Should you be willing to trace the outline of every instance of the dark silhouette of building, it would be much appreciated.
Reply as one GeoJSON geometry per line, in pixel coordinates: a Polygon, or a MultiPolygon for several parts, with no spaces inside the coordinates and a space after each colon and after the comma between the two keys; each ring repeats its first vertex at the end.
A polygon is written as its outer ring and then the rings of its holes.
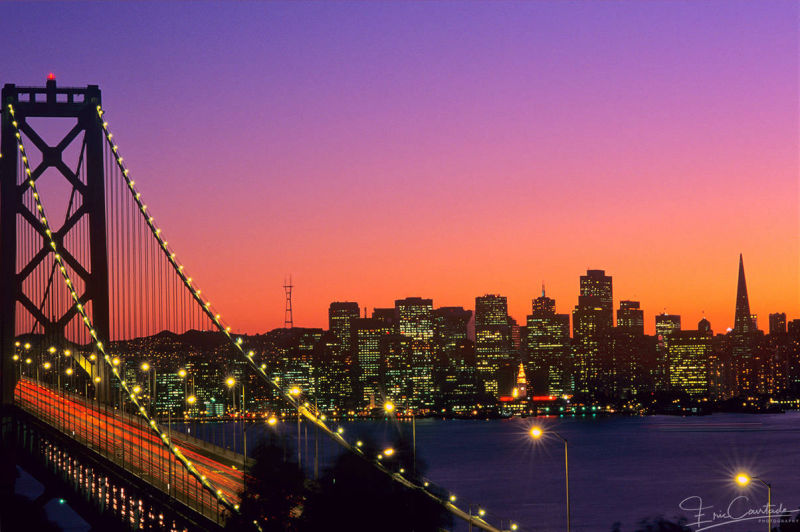
{"type": "Polygon", "coordinates": [[[644,335],[644,324],[643,311],[640,307],[639,301],[622,300],[617,311],[617,327],[632,334],[644,335]]]}
{"type": "Polygon", "coordinates": [[[742,256],[740,253],[735,311],[734,326],[731,332],[731,353],[734,376],[734,386],[736,394],[756,393],[765,391],[763,375],[763,362],[758,355],[757,351],[758,335],[750,309],[742,256]]]}
{"type": "Polygon", "coordinates": [[[612,357],[611,374],[607,376],[610,381],[612,395],[619,397],[627,397],[638,393],[652,390],[653,377],[656,372],[655,358],[648,349],[649,345],[645,340],[643,312],[638,301],[622,300],[617,311],[617,327],[613,330],[611,355],[612,357]]]}
{"type": "Polygon", "coordinates": [[[434,379],[436,408],[452,412],[467,412],[473,409],[477,398],[477,379],[474,343],[467,339],[467,328],[472,316],[472,311],[457,307],[444,307],[433,310],[434,330],[435,362],[434,379]]]}
{"type": "Polygon", "coordinates": [[[397,322],[398,320],[395,308],[374,308],[371,317],[380,321],[386,326],[390,327],[393,332],[398,332],[398,326],[397,322]]]}
{"type": "Polygon", "coordinates": [[[786,313],[770,313],[769,316],[769,335],[782,335],[787,333],[787,328],[786,313]]]}
{"type": "Polygon", "coordinates": [[[753,331],[754,328],[752,316],[750,312],[749,300],[748,295],[745,277],[742,254],[740,254],[735,312],[734,325],[733,331],[740,335],[745,335],[753,331]]]}

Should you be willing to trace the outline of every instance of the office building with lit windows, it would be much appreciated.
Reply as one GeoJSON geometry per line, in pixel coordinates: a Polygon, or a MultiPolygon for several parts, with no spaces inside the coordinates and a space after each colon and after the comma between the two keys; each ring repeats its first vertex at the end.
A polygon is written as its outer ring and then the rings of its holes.
{"type": "Polygon", "coordinates": [[[381,347],[385,337],[391,333],[390,328],[379,320],[368,318],[360,318],[352,321],[355,346],[359,389],[363,406],[373,407],[382,403],[385,393],[381,385],[382,378],[381,369],[383,364],[381,347]]]}
{"type": "Polygon", "coordinates": [[[433,309],[433,303],[431,299],[423,299],[416,296],[394,301],[399,333],[412,339],[411,379],[413,383],[413,392],[412,401],[415,406],[422,408],[431,408],[433,404],[433,364],[434,360],[433,347],[433,338],[434,334],[432,313],[433,309]]]}
{"type": "Polygon", "coordinates": [[[525,363],[528,386],[531,395],[560,395],[573,391],[570,380],[571,370],[570,340],[569,329],[569,314],[557,314],[555,300],[546,296],[543,288],[541,297],[532,300],[532,313],[527,318],[524,341],[525,363]]]}
{"type": "Polygon", "coordinates": [[[709,392],[709,360],[711,355],[713,334],[709,327],[696,330],[674,330],[666,338],[666,344],[668,352],[670,389],[677,391],[682,391],[693,397],[707,396],[709,392]]]}
{"type": "Polygon", "coordinates": [[[503,369],[512,365],[512,350],[511,331],[507,309],[507,300],[505,296],[489,294],[475,298],[475,341],[477,372],[485,393],[498,396],[500,392],[498,385],[500,378],[499,372],[503,369]]]}

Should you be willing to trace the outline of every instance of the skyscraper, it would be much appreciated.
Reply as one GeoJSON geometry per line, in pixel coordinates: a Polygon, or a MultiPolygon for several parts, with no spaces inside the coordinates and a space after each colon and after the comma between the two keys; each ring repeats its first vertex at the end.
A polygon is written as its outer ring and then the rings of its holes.
{"type": "Polygon", "coordinates": [[[671,379],[669,372],[671,367],[669,360],[668,339],[674,333],[680,332],[681,328],[681,319],[679,315],[667,314],[666,312],[655,316],[656,348],[657,384],[661,387],[670,385],[671,379]]]}
{"type": "Polygon", "coordinates": [[[476,376],[474,344],[467,337],[467,327],[473,313],[460,307],[443,307],[433,310],[434,327],[435,369],[434,381],[436,390],[436,399],[437,409],[445,409],[450,411],[461,412],[472,410],[476,402],[476,376]]]}
{"type": "Polygon", "coordinates": [[[670,333],[666,340],[669,364],[669,380],[671,389],[682,391],[693,397],[707,396],[709,389],[709,359],[711,354],[713,333],[703,322],[709,323],[705,320],[702,320],[697,330],[676,330],[670,333]]]}
{"type": "Polygon", "coordinates": [[[342,353],[352,354],[352,349],[353,333],[352,322],[360,317],[360,310],[357,302],[332,302],[329,307],[329,329],[335,336],[339,343],[342,353]]]}
{"type": "Polygon", "coordinates": [[[610,381],[613,394],[617,396],[626,396],[650,389],[653,378],[655,364],[646,345],[644,335],[643,312],[638,301],[622,300],[617,311],[617,326],[612,333],[613,341],[611,352],[612,357],[610,381]]]}
{"type": "Polygon", "coordinates": [[[573,389],[569,380],[571,369],[569,350],[569,314],[556,314],[555,300],[546,296],[543,288],[541,297],[532,300],[532,313],[527,318],[527,322],[525,342],[528,388],[532,395],[560,395],[573,389]]]}
{"type": "Polygon", "coordinates": [[[597,297],[599,300],[599,306],[604,312],[604,318],[608,322],[604,325],[608,327],[613,327],[613,300],[612,277],[605,275],[605,270],[587,270],[586,275],[580,277],[580,295],[597,297]]]}
{"type": "Polygon", "coordinates": [[[741,334],[749,334],[753,329],[753,325],[748,296],[742,254],[740,254],[739,263],[738,279],[736,301],[734,324],[734,332],[741,334]]]}
{"type": "Polygon", "coordinates": [[[603,308],[603,304],[598,296],[590,295],[581,295],[572,315],[573,329],[573,357],[575,384],[576,391],[585,392],[593,392],[605,387],[603,368],[605,360],[609,354],[610,334],[611,328],[609,324],[607,311],[603,308]]]}
{"type": "Polygon", "coordinates": [[[353,319],[352,325],[354,332],[355,349],[358,368],[358,382],[363,406],[373,407],[384,399],[385,392],[382,387],[382,368],[384,364],[382,349],[383,339],[391,332],[389,327],[379,320],[368,318],[353,319]]]}
{"type": "Polygon", "coordinates": [[[587,274],[580,277],[580,292],[578,304],[573,311],[573,349],[574,355],[576,390],[584,392],[603,390],[608,386],[607,377],[611,364],[611,332],[613,325],[613,302],[612,277],[605,275],[605,270],[587,270],[587,274]]]}
{"type": "Polygon", "coordinates": [[[434,333],[432,315],[433,305],[431,299],[425,299],[417,297],[410,297],[405,299],[395,301],[396,314],[398,318],[398,327],[400,334],[409,337],[412,341],[411,379],[413,383],[413,404],[417,407],[429,408],[433,406],[433,339],[434,333]]]}
{"type": "Polygon", "coordinates": [[[755,335],[756,331],[750,309],[742,255],[740,253],[739,262],[736,303],[734,321],[734,326],[731,332],[731,352],[734,374],[735,392],[739,394],[759,391],[761,368],[759,362],[754,355],[756,340],[755,335]]]}
{"type": "Polygon", "coordinates": [[[433,328],[432,313],[433,307],[431,299],[425,299],[417,297],[411,297],[395,301],[395,309],[398,320],[398,327],[400,333],[415,340],[426,341],[430,341],[433,337],[433,328]]]}
{"type": "Polygon", "coordinates": [[[329,306],[329,330],[335,342],[328,344],[330,338],[326,339],[326,349],[322,351],[330,357],[327,363],[331,366],[323,371],[325,378],[330,378],[331,384],[337,393],[329,398],[340,407],[348,406],[353,407],[358,398],[356,392],[358,374],[355,358],[353,321],[359,318],[360,310],[357,302],[332,302],[329,306]]]}
{"type": "Polygon", "coordinates": [[[500,394],[498,387],[500,369],[509,364],[512,349],[511,340],[511,332],[507,310],[507,300],[505,296],[488,294],[476,298],[475,321],[476,355],[478,375],[483,384],[484,392],[496,396],[500,394]]]}

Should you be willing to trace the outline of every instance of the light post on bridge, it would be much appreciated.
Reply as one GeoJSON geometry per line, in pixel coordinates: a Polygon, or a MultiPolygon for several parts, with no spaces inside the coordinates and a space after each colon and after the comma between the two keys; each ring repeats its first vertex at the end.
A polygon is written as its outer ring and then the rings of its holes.
{"type": "MultiPolygon", "coordinates": [[[[413,475],[416,476],[416,439],[415,418],[415,414],[414,410],[405,405],[406,410],[411,412],[412,426],[412,467],[413,475]]],[[[390,415],[394,415],[397,405],[391,400],[387,400],[384,404],[384,411],[390,415]]]]}
{"type": "Polygon", "coordinates": [[[155,376],[156,370],[148,362],[144,362],[140,365],[140,369],[147,375],[148,406],[149,414],[153,416],[155,405],[155,387],[156,389],[155,376]]]}
{"type": "Polygon", "coordinates": [[[226,379],[225,383],[231,392],[231,414],[233,418],[232,445],[232,450],[235,454],[236,440],[237,419],[236,408],[236,398],[235,389],[237,382],[235,378],[231,376],[226,379]]]}

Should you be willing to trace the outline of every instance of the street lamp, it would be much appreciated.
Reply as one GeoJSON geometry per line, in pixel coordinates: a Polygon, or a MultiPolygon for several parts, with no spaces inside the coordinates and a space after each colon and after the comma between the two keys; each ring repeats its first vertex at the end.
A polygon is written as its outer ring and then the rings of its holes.
{"type": "Polygon", "coordinates": [[[768,531],[772,531],[771,522],[771,484],[757,477],[752,477],[746,473],[740,472],[735,478],[736,483],[743,487],[744,487],[750,484],[750,482],[754,480],[759,482],[767,488],[768,492],[768,501],[767,505],[768,517],[768,531]]]}
{"type": "Polygon", "coordinates": [[[148,405],[148,409],[151,415],[153,415],[155,406],[155,399],[157,383],[156,384],[155,374],[156,370],[146,361],[141,363],[140,369],[147,374],[147,385],[148,405]],[[151,369],[152,371],[152,377],[151,374],[151,369]]]}
{"type": "MultiPolygon", "coordinates": [[[[567,528],[567,532],[571,531],[570,513],[569,477],[568,466],[568,446],[567,439],[562,436],[556,431],[548,431],[563,441],[564,445],[565,480],[566,486],[566,508],[567,528]]],[[[538,440],[544,435],[544,431],[539,426],[535,426],[530,429],[529,434],[534,440],[538,440]]]]}
{"type": "MultiPolygon", "coordinates": [[[[413,474],[416,475],[416,441],[415,418],[415,412],[411,409],[406,406],[406,410],[410,410],[411,414],[412,422],[412,457],[413,461],[412,466],[413,470],[413,474]]],[[[391,400],[387,400],[383,406],[384,410],[387,414],[392,415],[397,408],[397,405],[391,400]]]]}
{"type": "Polygon", "coordinates": [[[190,395],[186,397],[186,404],[187,402],[189,408],[186,410],[188,410],[187,415],[190,414],[195,415],[197,414],[192,414],[192,412],[194,408],[197,401],[197,397],[194,395],[190,395]]]}
{"type": "Polygon", "coordinates": [[[231,398],[232,402],[231,413],[233,417],[234,421],[232,435],[232,447],[231,449],[235,454],[236,450],[236,432],[238,424],[236,420],[236,402],[235,387],[237,383],[236,379],[231,376],[224,381],[226,386],[231,390],[231,398]]]}

